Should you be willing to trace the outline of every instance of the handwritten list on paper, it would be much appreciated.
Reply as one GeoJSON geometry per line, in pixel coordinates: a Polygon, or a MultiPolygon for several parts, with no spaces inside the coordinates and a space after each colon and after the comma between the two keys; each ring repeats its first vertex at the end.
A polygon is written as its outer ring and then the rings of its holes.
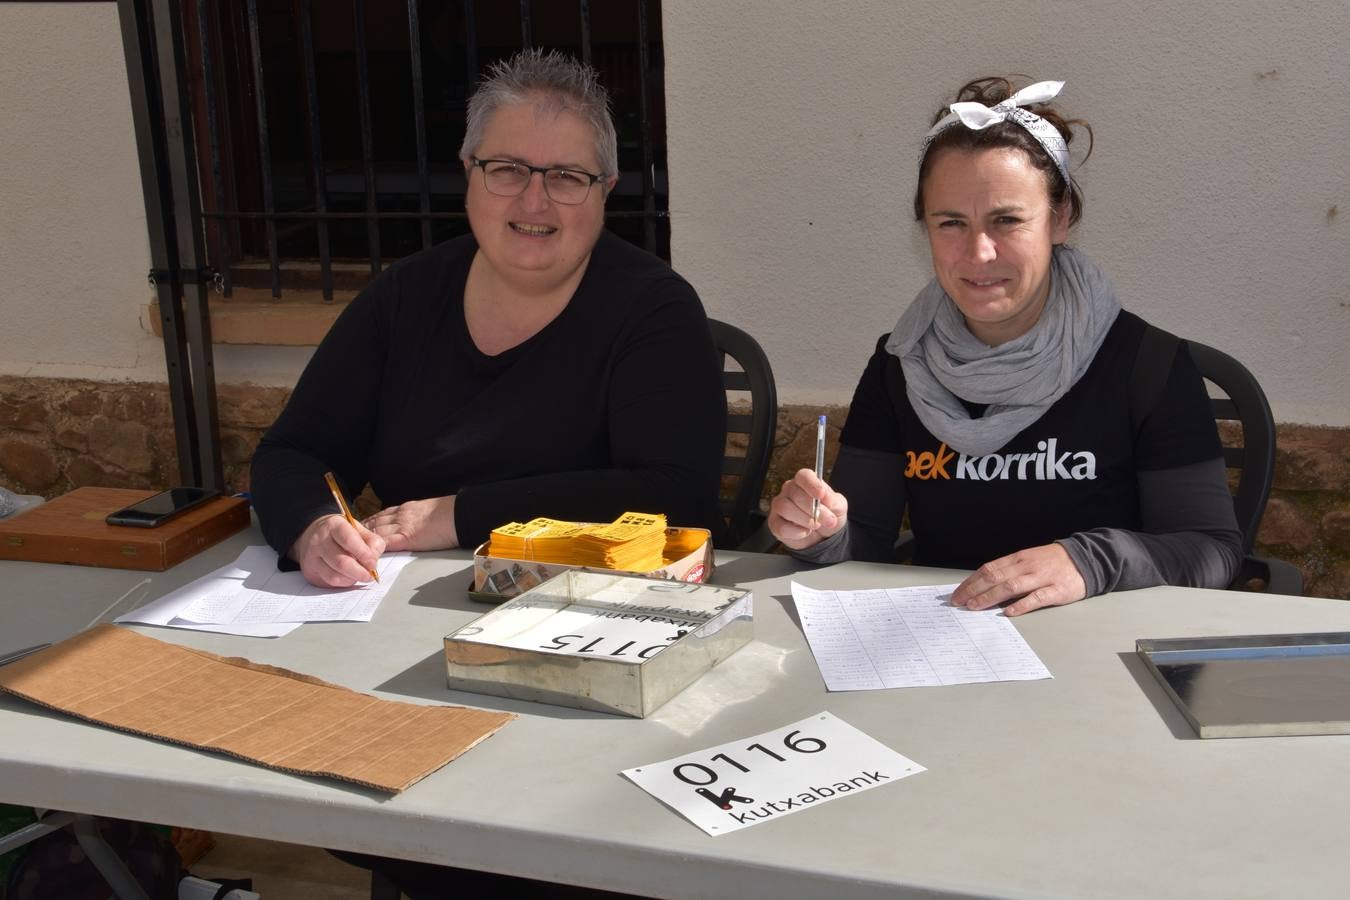
{"type": "Polygon", "coordinates": [[[1051,678],[1050,672],[1000,609],[973,611],[951,606],[948,598],[957,585],[946,585],[850,591],[817,590],[792,582],[792,593],[806,636],[829,691],[845,691],[1051,678]]]}

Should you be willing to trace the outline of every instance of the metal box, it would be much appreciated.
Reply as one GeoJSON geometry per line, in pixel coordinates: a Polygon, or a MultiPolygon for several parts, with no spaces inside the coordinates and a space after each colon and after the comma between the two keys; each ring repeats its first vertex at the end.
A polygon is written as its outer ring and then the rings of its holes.
{"type": "Polygon", "coordinates": [[[1200,738],[1333,734],[1350,734],[1350,632],[1137,640],[1135,649],[1200,738]]]}
{"type": "Polygon", "coordinates": [[[509,600],[444,639],[449,688],[639,717],[648,715],[746,643],[753,637],[752,596],[748,590],[703,584],[679,583],[585,571],[567,571],[509,600]]]}
{"type": "Polygon", "coordinates": [[[714,567],[714,551],[711,533],[707,529],[671,527],[667,529],[666,555],[669,560],[660,568],[647,572],[635,572],[488,556],[489,542],[484,542],[474,551],[474,581],[469,597],[484,602],[498,603],[510,597],[518,595],[565,571],[583,571],[636,576],[696,583],[701,583],[713,577],[714,567]]]}

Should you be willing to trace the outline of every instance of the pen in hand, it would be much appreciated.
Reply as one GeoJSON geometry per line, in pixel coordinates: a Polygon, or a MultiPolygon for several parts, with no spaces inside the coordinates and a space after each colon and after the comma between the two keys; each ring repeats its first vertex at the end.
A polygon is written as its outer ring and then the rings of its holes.
{"type": "MultiPolygon", "coordinates": [[[[357,524],[340,490],[332,472],[326,472],[324,478],[346,521],[355,528],[357,524]]],[[[374,567],[367,570],[373,580],[378,583],[380,579],[374,567]]]]}
{"type": "MultiPolygon", "coordinates": [[[[818,422],[815,461],[815,474],[817,478],[823,480],[824,468],[824,457],[826,434],[826,415],[819,415],[818,422]]],[[[819,518],[820,501],[813,498],[812,505],[812,524],[818,524],[819,518]]]]}

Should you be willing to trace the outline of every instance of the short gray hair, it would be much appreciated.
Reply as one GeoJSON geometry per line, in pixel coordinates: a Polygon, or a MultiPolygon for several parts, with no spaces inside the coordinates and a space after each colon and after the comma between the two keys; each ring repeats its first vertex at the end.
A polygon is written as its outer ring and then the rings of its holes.
{"type": "Polygon", "coordinates": [[[595,150],[603,175],[618,175],[617,138],[610,109],[609,97],[593,68],[557,51],[536,48],[521,50],[506,60],[495,62],[468,102],[466,133],[460,152],[460,161],[468,161],[482,142],[488,122],[499,108],[517,103],[534,102],[538,111],[552,113],[571,111],[589,124],[595,136],[595,150]]]}

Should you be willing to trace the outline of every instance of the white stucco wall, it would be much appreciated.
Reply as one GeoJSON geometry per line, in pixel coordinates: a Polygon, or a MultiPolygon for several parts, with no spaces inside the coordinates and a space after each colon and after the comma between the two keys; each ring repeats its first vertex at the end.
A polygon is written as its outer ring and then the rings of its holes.
{"type": "Polygon", "coordinates": [[[145,335],[138,322],[138,309],[151,295],[145,279],[150,266],[147,231],[116,3],[64,4],[0,3],[0,373],[102,377],[117,370],[163,381],[165,368],[161,345],[145,335]]]}
{"type": "Polygon", "coordinates": [[[674,265],[697,286],[711,315],[739,324],[758,336],[773,364],[783,403],[846,403],[872,347],[931,274],[924,241],[911,211],[917,148],[930,116],[960,84],[976,76],[1014,72],[1066,81],[1063,107],[1093,124],[1098,146],[1080,174],[1087,198],[1085,218],[1072,238],[1112,275],[1123,304],[1164,328],[1216,345],[1241,359],[1262,380],[1278,420],[1350,426],[1350,118],[1349,5],[1343,0],[1273,4],[1260,1],[1176,3],[946,1],[940,4],[863,0],[827,4],[808,0],[663,0],[674,265]]]}
{"type": "MultiPolygon", "coordinates": [[[[5,3],[0,3],[0,374],[162,382],[166,378],[163,344],[143,323],[144,306],[154,297],[145,277],[151,267],[145,210],[116,3],[5,3]]],[[[217,347],[214,356],[219,381],[252,381],[265,384],[292,384],[309,353],[289,348],[217,347]]]]}
{"type": "MultiPolygon", "coordinates": [[[[1344,0],[1273,4],[1257,1],[1122,5],[1106,1],[917,4],[870,0],[824,4],[810,0],[663,0],[674,264],[697,286],[711,314],[749,328],[771,356],[784,403],[846,403],[874,341],[930,275],[922,236],[909,211],[919,135],[940,101],[968,77],[1010,71],[1066,80],[1065,106],[1093,123],[1099,147],[1081,173],[1088,212],[1074,239],[1110,272],[1126,305],[1164,327],[1227,349],[1258,373],[1280,420],[1350,426],[1350,103],[1350,68],[1344,53],[1350,10],[1344,0]]],[[[111,3],[0,3],[0,374],[163,379],[163,345],[139,321],[147,300],[148,245],[116,6],[111,3]]],[[[292,384],[308,353],[284,348],[216,347],[219,381],[292,384]]]]}

